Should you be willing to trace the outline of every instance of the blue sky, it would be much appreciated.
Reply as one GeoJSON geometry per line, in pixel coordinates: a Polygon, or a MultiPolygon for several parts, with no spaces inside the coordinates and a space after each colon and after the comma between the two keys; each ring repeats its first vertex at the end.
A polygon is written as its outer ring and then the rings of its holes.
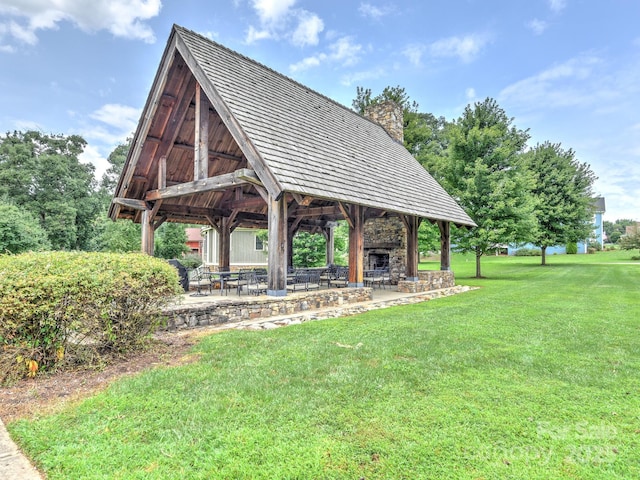
{"type": "Polygon", "coordinates": [[[349,107],[359,85],[373,90],[374,96],[386,86],[403,86],[422,111],[452,120],[458,118],[467,104],[494,97],[519,129],[529,129],[531,146],[548,140],[574,150],[578,159],[589,164],[598,177],[594,192],[606,198],[606,219],[630,218],[640,220],[640,4],[637,0],[453,0],[444,1],[370,0],[365,1],[243,0],[213,1],[195,0],[0,0],[0,132],[35,129],[48,133],[81,134],[89,143],[82,160],[95,164],[98,178],[105,169],[108,153],[134,131],[173,23],[189,28],[293,78],[349,107]]]}

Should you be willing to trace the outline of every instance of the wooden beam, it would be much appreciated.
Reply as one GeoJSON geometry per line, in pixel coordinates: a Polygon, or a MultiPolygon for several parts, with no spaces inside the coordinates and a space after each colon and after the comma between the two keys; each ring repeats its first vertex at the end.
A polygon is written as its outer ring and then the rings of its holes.
{"type": "Polygon", "coordinates": [[[200,180],[208,177],[208,142],[209,120],[209,105],[206,96],[201,90],[200,84],[196,82],[195,99],[195,120],[194,163],[194,180],[200,180]]]}
{"type": "Polygon", "coordinates": [[[141,249],[143,253],[150,255],[154,255],[154,228],[153,223],[151,217],[151,210],[145,209],[142,213],[142,217],[141,226],[142,230],[141,239],[141,249]]]}
{"type": "Polygon", "coordinates": [[[345,205],[342,204],[342,202],[338,202],[338,206],[344,218],[347,222],[349,226],[351,229],[355,228],[355,225],[353,220],[351,219],[350,214],[345,205]]]}
{"type": "Polygon", "coordinates": [[[166,165],[167,159],[166,154],[160,157],[158,165],[157,186],[158,189],[162,189],[166,188],[167,184],[166,175],[166,165]]]}
{"type": "Polygon", "coordinates": [[[269,200],[268,237],[268,287],[267,294],[271,296],[285,296],[287,292],[286,288],[287,264],[287,204],[283,195],[280,199],[270,196],[269,200]]]}
{"type": "Polygon", "coordinates": [[[350,287],[360,287],[364,286],[364,207],[357,205],[350,205],[349,214],[354,226],[349,228],[349,277],[348,282],[350,287]]]}
{"type": "MultiPolygon", "coordinates": [[[[243,157],[215,151],[209,148],[208,153],[209,159],[213,159],[217,158],[231,161],[240,162],[244,160],[243,157]]],[[[177,142],[172,146],[176,149],[183,150],[188,150],[190,151],[194,149],[194,145],[188,143],[182,142],[177,142]]]]}
{"type": "Polygon", "coordinates": [[[246,197],[241,200],[236,200],[227,202],[220,204],[220,208],[235,210],[235,209],[243,211],[248,210],[252,210],[257,208],[266,206],[264,199],[260,196],[253,196],[249,197],[246,197]]]}
{"type": "Polygon", "coordinates": [[[331,216],[335,216],[339,215],[344,212],[338,207],[336,206],[323,206],[325,207],[303,208],[297,208],[293,214],[297,217],[310,217],[331,216]]]}
{"type": "Polygon", "coordinates": [[[148,203],[142,200],[124,198],[120,197],[117,197],[112,200],[113,203],[118,205],[123,206],[137,210],[144,210],[148,209],[148,203]]]}
{"type": "Polygon", "coordinates": [[[441,241],[441,265],[440,269],[443,271],[450,271],[450,222],[444,221],[437,221],[438,227],[440,231],[441,241]]]}
{"type": "Polygon", "coordinates": [[[259,181],[252,170],[246,169],[241,169],[234,172],[217,176],[167,187],[163,189],[151,190],[146,193],[145,200],[150,201],[172,198],[218,190],[223,190],[243,184],[259,181]]]}
{"type": "Polygon", "coordinates": [[[407,281],[418,281],[418,265],[419,261],[418,254],[418,230],[421,222],[421,218],[410,215],[400,215],[401,218],[405,226],[407,238],[406,267],[405,273],[407,281]]]}

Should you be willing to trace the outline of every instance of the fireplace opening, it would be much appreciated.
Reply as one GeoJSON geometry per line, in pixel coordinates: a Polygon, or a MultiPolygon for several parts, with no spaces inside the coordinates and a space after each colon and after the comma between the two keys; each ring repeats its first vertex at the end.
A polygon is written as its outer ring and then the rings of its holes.
{"type": "Polygon", "coordinates": [[[389,253],[369,253],[369,269],[373,270],[376,269],[389,269],[389,253]]]}

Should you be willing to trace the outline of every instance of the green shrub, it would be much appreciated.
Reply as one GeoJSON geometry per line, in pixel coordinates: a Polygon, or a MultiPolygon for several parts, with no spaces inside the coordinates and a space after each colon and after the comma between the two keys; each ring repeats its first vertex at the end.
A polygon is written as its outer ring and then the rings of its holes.
{"type": "Polygon", "coordinates": [[[541,250],[536,248],[523,248],[516,250],[517,251],[513,254],[516,256],[541,256],[541,250]]]}
{"type": "Polygon", "coordinates": [[[110,356],[124,353],[140,347],[147,335],[161,323],[161,307],[180,292],[176,270],[165,261],[141,254],[125,254],[66,252],[49,252],[0,257],[0,383],[72,364],[91,365],[107,361],[110,356]]]}
{"type": "Polygon", "coordinates": [[[566,246],[566,253],[569,254],[577,254],[578,249],[577,244],[576,242],[569,242],[566,246]]]}
{"type": "Polygon", "coordinates": [[[185,268],[190,269],[194,269],[202,265],[202,258],[197,254],[192,253],[186,255],[178,260],[185,268]]]}

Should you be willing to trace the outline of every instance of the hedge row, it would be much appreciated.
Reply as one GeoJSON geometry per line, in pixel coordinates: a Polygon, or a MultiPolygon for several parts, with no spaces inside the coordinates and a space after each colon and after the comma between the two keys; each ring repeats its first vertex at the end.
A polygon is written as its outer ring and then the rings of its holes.
{"type": "Polygon", "coordinates": [[[25,376],[34,376],[39,372],[71,365],[104,363],[110,356],[127,352],[139,347],[145,338],[162,320],[160,310],[181,291],[176,270],[165,261],[141,254],[117,254],[70,252],[48,252],[0,256],[0,384],[25,376]]]}

